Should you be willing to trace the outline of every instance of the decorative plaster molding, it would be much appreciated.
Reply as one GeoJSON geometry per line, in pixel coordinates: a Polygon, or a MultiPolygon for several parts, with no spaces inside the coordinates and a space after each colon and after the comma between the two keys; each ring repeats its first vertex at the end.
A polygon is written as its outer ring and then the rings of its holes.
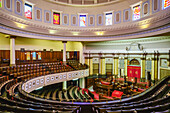
{"type": "MultiPolygon", "coordinates": [[[[93,27],[86,27],[82,29],[79,28],[81,27],[73,26],[69,27],[65,26],[57,26],[49,24],[49,25],[33,22],[29,21],[25,19],[20,18],[7,13],[2,10],[0,10],[0,15],[2,18],[12,21],[10,20],[17,22],[28,25],[34,27],[45,29],[59,30],[72,31],[81,31],[79,32],[87,31],[91,32],[100,31],[113,31],[122,30],[120,31],[126,30],[139,28],[140,26],[148,24],[162,23],[162,21],[166,19],[168,19],[169,21],[167,23],[163,23],[164,24],[168,24],[170,20],[170,14],[170,8],[164,10],[167,10],[165,11],[163,10],[158,13],[160,14],[149,15],[151,16],[144,17],[137,21],[134,21],[127,23],[122,24],[124,25],[120,24],[114,24],[111,26],[96,26],[95,28],[93,27]]],[[[143,29],[140,30],[143,31],[143,29]]],[[[8,25],[7,22],[6,24],[8,25]]]]}
{"type": "Polygon", "coordinates": [[[105,37],[77,37],[79,36],[75,37],[70,37],[58,36],[43,34],[39,34],[31,32],[23,31],[10,28],[4,26],[0,26],[0,32],[5,33],[12,35],[20,36],[25,37],[33,38],[46,39],[58,40],[69,41],[98,41],[115,40],[125,39],[134,38],[147,36],[151,36],[155,34],[155,35],[161,33],[159,34],[165,33],[170,30],[170,25],[169,25],[167,26],[166,26],[159,28],[146,31],[137,33],[130,34],[124,35],[113,36],[105,37]]]}

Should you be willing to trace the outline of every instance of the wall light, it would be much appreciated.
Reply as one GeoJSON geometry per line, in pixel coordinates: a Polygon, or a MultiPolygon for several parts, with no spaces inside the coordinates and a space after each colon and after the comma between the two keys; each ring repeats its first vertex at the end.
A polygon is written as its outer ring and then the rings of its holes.
{"type": "Polygon", "coordinates": [[[79,35],[79,32],[72,32],[72,34],[76,36],[79,35]]]}
{"type": "Polygon", "coordinates": [[[103,35],[104,34],[103,30],[102,32],[96,32],[96,35],[103,35]]]}
{"type": "Polygon", "coordinates": [[[146,25],[141,25],[140,27],[141,29],[145,29],[149,27],[150,24],[144,24],[146,25]]]}
{"type": "Polygon", "coordinates": [[[17,26],[18,27],[24,29],[27,25],[15,22],[15,23],[17,26]]]}
{"type": "Polygon", "coordinates": [[[50,35],[51,34],[54,34],[58,31],[54,30],[49,30],[50,35]]]}

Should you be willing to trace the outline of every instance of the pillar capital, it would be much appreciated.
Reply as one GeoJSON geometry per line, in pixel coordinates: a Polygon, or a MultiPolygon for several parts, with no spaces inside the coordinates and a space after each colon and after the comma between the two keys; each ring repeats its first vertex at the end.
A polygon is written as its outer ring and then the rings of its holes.
{"type": "Polygon", "coordinates": [[[124,57],[124,59],[128,59],[128,57],[124,57]]]}
{"type": "Polygon", "coordinates": [[[11,39],[16,39],[17,36],[15,36],[11,35],[10,38],[11,39]]]}
{"type": "Polygon", "coordinates": [[[67,41],[62,41],[62,43],[67,43],[67,41]]]}
{"type": "Polygon", "coordinates": [[[114,59],[119,59],[119,57],[114,57],[114,59]]]}
{"type": "Polygon", "coordinates": [[[142,57],[141,60],[145,60],[147,59],[142,57]]]}
{"type": "Polygon", "coordinates": [[[105,57],[100,57],[100,59],[105,59],[105,57]]]}
{"type": "Polygon", "coordinates": [[[151,58],[152,60],[156,60],[156,58],[151,58]]]}

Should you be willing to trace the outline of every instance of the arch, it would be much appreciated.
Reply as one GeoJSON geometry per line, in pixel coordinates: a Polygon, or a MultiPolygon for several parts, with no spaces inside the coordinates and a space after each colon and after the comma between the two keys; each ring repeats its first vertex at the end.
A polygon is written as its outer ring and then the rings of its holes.
{"type": "Polygon", "coordinates": [[[148,3],[145,3],[144,6],[144,10],[143,14],[146,15],[148,14],[148,3]]]}
{"type": "Polygon", "coordinates": [[[90,25],[94,24],[93,23],[93,17],[91,15],[90,20],[90,25]]]}
{"type": "Polygon", "coordinates": [[[119,22],[120,20],[120,13],[117,13],[116,16],[116,22],[119,22]]]}
{"type": "Polygon", "coordinates": [[[102,16],[99,16],[98,19],[98,21],[99,19],[98,24],[102,24],[102,16]]]}
{"type": "Polygon", "coordinates": [[[155,8],[153,8],[155,12],[158,8],[158,0],[152,0],[154,1],[153,6],[155,8]]]}
{"type": "Polygon", "coordinates": [[[129,18],[129,11],[127,11],[129,10],[125,11],[125,20],[127,21],[129,18]]]}
{"type": "Polygon", "coordinates": [[[19,14],[21,11],[21,4],[18,0],[16,3],[16,10],[19,14]]]}
{"type": "Polygon", "coordinates": [[[6,6],[9,10],[11,7],[11,0],[6,0],[6,6]]]}
{"type": "Polygon", "coordinates": [[[64,24],[67,24],[67,20],[68,22],[67,17],[65,14],[64,19],[64,24]]]}
{"type": "Polygon", "coordinates": [[[136,59],[132,59],[131,61],[130,59],[129,65],[140,65],[140,62],[136,59]]]}
{"type": "Polygon", "coordinates": [[[38,21],[40,18],[40,10],[36,10],[37,16],[38,21]]]}
{"type": "Polygon", "coordinates": [[[45,15],[46,21],[50,21],[50,16],[49,12],[46,12],[46,17],[45,15]]]}
{"type": "Polygon", "coordinates": [[[76,17],[74,16],[72,22],[74,26],[76,23],[76,17]]]}

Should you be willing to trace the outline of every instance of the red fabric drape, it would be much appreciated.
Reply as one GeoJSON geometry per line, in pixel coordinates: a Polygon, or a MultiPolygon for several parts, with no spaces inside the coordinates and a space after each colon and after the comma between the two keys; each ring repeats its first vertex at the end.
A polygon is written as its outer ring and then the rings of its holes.
{"type": "Polygon", "coordinates": [[[123,92],[115,90],[112,92],[112,97],[121,98],[121,97],[123,94],[123,92]]]}
{"type": "Polygon", "coordinates": [[[141,67],[135,66],[129,66],[128,65],[127,70],[128,77],[135,77],[140,78],[141,71],[141,67]]]}

